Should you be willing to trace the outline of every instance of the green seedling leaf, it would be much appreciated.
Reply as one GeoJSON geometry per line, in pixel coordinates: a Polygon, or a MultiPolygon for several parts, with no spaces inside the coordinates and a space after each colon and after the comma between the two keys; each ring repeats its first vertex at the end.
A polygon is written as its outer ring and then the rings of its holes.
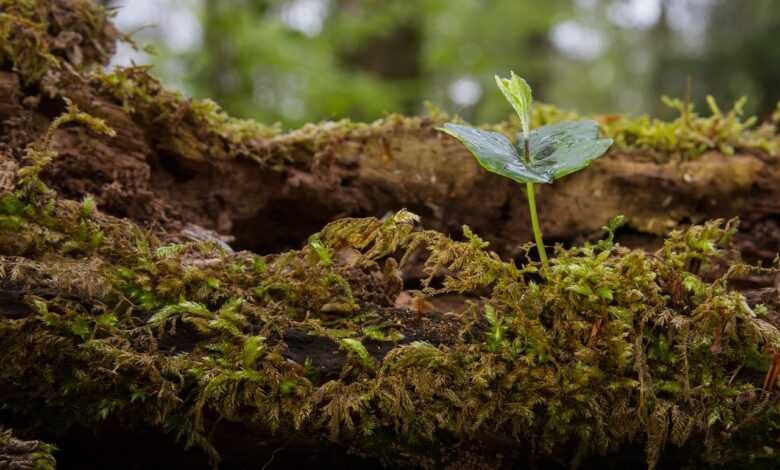
{"type": "Polygon", "coordinates": [[[515,147],[507,137],[499,133],[480,130],[472,127],[447,123],[440,130],[458,139],[472,154],[483,168],[489,171],[511,179],[519,183],[552,183],[551,178],[532,169],[525,163],[515,147]]]}
{"type": "MultiPolygon", "coordinates": [[[[587,167],[593,161],[605,154],[612,144],[613,139],[599,139],[599,127],[596,122],[588,120],[567,121],[539,128],[531,132],[529,139],[529,144],[531,160],[530,166],[533,171],[549,177],[550,181],[558,179],[587,167]]],[[[518,134],[517,153],[522,153],[525,140],[522,134],[518,134]]]]}
{"type": "Polygon", "coordinates": [[[568,121],[532,130],[529,137],[530,162],[526,162],[523,157],[524,137],[519,135],[517,145],[513,145],[503,134],[476,129],[468,126],[446,123],[440,130],[456,138],[463,143],[484,169],[521,183],[548,183],[584,168],[605,153],[612,144],[612,139],[599,139],[598,134],[598,124],[592,121],[568,121]]]}
{"type": "Polygon", "coordinates": [[[512,106],[520,118],[524,135],[528,136],[530,128],[530,118],[532,106],[532,89],[524,79],[518,76],[512,71],[510,79],[501,78],[495,75],[496,83],[507,100],[512,106]]]}
{"type": "Polygon", "coordinates": [[[521,183],[525,183],[532,228],[541,263],[546,270],[549,266],[538,219],[535,198],[534,183],[549,183],[586,167],[594,160],[604,154],[613,143],[611,139],[599,139],[598,124],[592,121],[567,121],[530,131],[530,120],[532,105],[532,91],[527,82],[512,72],[509,80],[496,76],[496,82],[502,93],[520,117],[522,130],[515,145],[503,134],[476,129],[472,127],[448,123],[437,129],[458,139],[473,155],[482,167],[489,171],[521,183]]]}

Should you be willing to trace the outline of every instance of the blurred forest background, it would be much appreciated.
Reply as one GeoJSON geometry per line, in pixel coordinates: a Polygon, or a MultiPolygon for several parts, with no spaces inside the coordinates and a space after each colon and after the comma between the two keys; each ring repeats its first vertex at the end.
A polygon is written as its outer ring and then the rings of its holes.
{"type": "Polygon", "coordinates": [[[742,95],[749,96],[747,111],[766,118],[780,97],[780,0],[120,0],[102,0],[116,12],[119,28],[133,35],[139,44],[153,46],[154,54],[122,46],[114,64],[156,64],[156,73],[166,84],[196,98],[212,98],[233,115],[293,127],[309,121],[345,118],[367,122],[390,112],[421,114],[426,101],[475,123],[495,122],[506,118],[510,111],[493,85],[493,74],[506,74],[511,69],[530,80],[538,99],[584,113],[626,112],[669,116],[658,98],[662,95],[686,97],[690,80],[690,97],[701,107],[707,94],[713,94],[725,108],[742,95]]]}

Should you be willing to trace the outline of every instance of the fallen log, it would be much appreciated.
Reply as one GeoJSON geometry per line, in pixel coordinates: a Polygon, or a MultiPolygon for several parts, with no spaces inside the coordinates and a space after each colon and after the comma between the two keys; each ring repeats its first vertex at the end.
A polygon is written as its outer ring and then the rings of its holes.
{"type": "MultiPolygon", "coordinates": [[[[75,198],[94,195],[99,207],[109,213],[177,231],[187,222],[218,232],[238,248],[268,253],[299,246],[310,234],[329,221],[343,216],[379,216],[405,207],[423,216],[426,226],[457,236],[464,223],[481,233],[500,254],[517,255],[520,245],[531,239],[524,198],[512,183],[483,171],[459,144],[434,129],[447,117],[412,118],[392,116],[372,124],[322,123],[286,133],[251,122],[228,118],[214,103],[189,100],[166,89],[142,67],[124,69],[108,74],[95,69],[109,54],[74,52],[94,43],[109,52],[117,35],[108,22],[90,34],[78,23],[77,13],[89,8],[90,1],[50,2],[50,17],[60,17],[68,10],[70,21],[49,21],[48,35],[39,39],[42,44],[59,44],[56,38],[79,36],[53,66],[44,61],[32,73],[17,64],[32,61],[10,57],[11,71],[0,72],[0,150],[5,166],[22,163],[24,147],[41,137],[70,100],[117,131],[114,137],[94,136],[78,128],[62,128],[54,135],[52,148],[60,155],[44,172],[44,181],[63,195],[75,198]],[[83,57],[76,67],[71,56],[83,57]]],[[[780,247],[776,229],[778,213],[778,139],[770,124],[756,130],[745,125],[733,114],[691,119],[688,124],[647,122],[647,135],[636,134],[644,121],[612,116],[597,117],[617,143],[611,155],[584,172],[539,189],[542,229],[550,240],[568,242],[599,236],[602,226],[617,213],[626,215],[625,242],[653,245],[669,230],[712,218],[741,216],[745,252],[753,259],[771,259],[780,247]],[[652,127],[667,126],[654,138],[652,127]]],[[[543,107],[537,121],[550,122],[567,117],[543,107]]],[[[38,49],[26,50],[21,43],[17,57],[37,57],[38,49]]]]}
{"type": "Polygon", "coordinates": [[[229,118],[211,103],[188,100],[163,88],[143,67],[108,74],[97,69],[117,35],[91,1],[56,0],[26,11],[0,0],[0,36],[15,48],[3,48],[0,78],[0,422],[61,446],[61,462],[134,467],[164,463],[181,467],[321,463],[423,468],[600,465],[607,461],[652,467],[713,464],[777,466],[778,297],[771,270],[740,264],[740,247],[753,259],[771,259],[776,251],[778,157],[746,130],[714,140],[709,153],[656,155],[627,151],[630,133],[621,129],[622,146],[592,168],[540,193],[543,229],[551,240],[588,242],[558,250],[548,273],[527,257],[528,220],[516,187],[483,172],[458,144],[434,130],[442,118],[389,118],[373,124],[325,123],[286,133],[229,118]],[[625,213],[630,229],[617,238],[658,250],[633,250],[601,235],[601,226],[616,213],[625,213]],[[700,221],[739,214],[750,231],[738,232],[736,222],[700,221]],[[739,152],[726,156],[728,138],[739,152]],[[155,456],[126,449],[153,448],[155,456]]]}

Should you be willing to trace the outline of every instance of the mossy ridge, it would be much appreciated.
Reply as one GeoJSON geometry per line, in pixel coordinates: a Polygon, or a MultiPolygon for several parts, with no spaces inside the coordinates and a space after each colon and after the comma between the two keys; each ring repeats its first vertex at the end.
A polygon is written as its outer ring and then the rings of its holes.
{"type": "MultiPolygon", "coordinates": [[[[267,127],[253,121],[231,118],[216,104],[210,101],[187,100],[176,92],[168,91],[150,75],[147,67],[133,67],[99,75],[98,84],[121,101],[129,112],[138,114],[144,122],[172,119],[190,120],[194,125],[225,140],[226,146],[219,145],[212,153],[217,158],[234,158],[239,156],[252,159],[265,166],[281,168],[285,165],[311,166],[316,158],[329,147],[345,140],[360,141],[398,131],[429,131],[449,119],[443,112],[433,112],[430,117],[417,118],[392,115],[372,123],[355,123],[348,120],[310,124],[296,130],[284,132],[277,126],[267,127]]],[[[777,154],[780,142],[775,125],[769,122],[758,125],[755,117],[743,118],[744,98],[737,101],[731,110],[723,113],[712,97],[708,97],[710,116],[700,116],[691,104],[664,96],[663,101],[681,114],[670,122],[648,116],[606,115],[590,116],[601,124],[604,134],[615,140],[614,152],[651,156],[660,162],[675,158],[688,160],[712,150],[728,156],[737,152],[767,154],[777,154]]],[[[550,105],[541,105],[536,108],[533,119],[537,127],[577,117],[576,113],[567,112],[550,105]]],[[[192,143],[186,141],[174,149],[186,157],[201,158],[208,152],[188,152],[192,143]]],[[[512,120],[488,127],[514,134],[518,127],[512,120]]]]}
{"type": "MultiPolygon", "coordinates": [[[[217,159],[220,155],[248,157],[271,167],[287,164],[311,165],[311,159],[329,146],[346,139],[358,141],[398,130],[423,131],[432,129],[451,119],[447,114],[429,104],[429,117],[407,117],[393,114],[372,123],[356,123],[346,120],[308,124],[299,129],[283,133],[278,125],[267,127],[250,120],[231,118],[215,103],[209,100],[187,100],[181,94],[165,89],[150,73],[150,67],[118,68],[114,73],[97,75],[96,83],[122,102],[128,112],[140,114],[144,122],[171,118],[191,120],[228,143],[227,150],[216,151],[217,159]],[[306,156],[302,161],[298,153],[306,156]]],[[[775,154],[780,147],[780,138],[773,120],[759,124],[755,117],[743,117],[746,97],[737,100],[729,111],[722,111],[712,96],[707,97],[710,116],[699,115],[691,103],[663,96],[662,101],[680,114],[677,118],[667,121],[643,115],[635,117],[621,114],[588,116],[599,122],[605,135],[615,140],[614,151],[653,156],[660,162],[673,158],[692,159],[710,150],[730,155],[736,152],[775,154]]],[[[532,118],[535,127],[580,118],[579,114],[542,104],[535,108],[532,118]]],[[[508,122],[485,126],[515,136],[520,124],[511,117],[508,122]]]]}
{"type": "Polygon", "coordinates": [[[139,121],[141,127],[159,129],[159,122],[171,122],[170,129],[176,128],[175,124],[185,123],[192,126],[192,135],[180,132],[159,137],[160,144],[168,147],[178,155],[195,160],[207,158],[219,159],[248,158],[265,167],[281,170],[287,165],[309,168],[313,165],[317,157],[330,146],[348,138],[357,140],[365,139],[394,130],[422,130],[431,128],[437,123],[431,118],[404,117],[394,114],[373,123],[354,123],[347,119],[306,125],[294,131],[283,132],[278,124],[267,126],[252,120],[232,118],[216,103],[210,100],[197,100],[185,98],[181,93],[167,89],[151,75],[149,66],[120,67],[110,73],[99,72],[91,75],[91,82],[97,90],[108,95],[119,102],[125,111],[139,121]],[[196,140],[196,136],[208,136],[210,140],[204,144],[196,140]]]}
{"type": "MultiPolygon", "coordinates": [[[[266,127],[249,120],[232,119],[212,101],[186,100],[178,93],[165,90],[148,72],[148,67],[116,70],[113,74],[102,75],[99,79],[131,112],[140,105],[146,121],[189,113],[194,121],[228,142],[227,156],[243,156],[272,167],[287,164],[311,165],[311,159],[330,146],[346,139],[358,141],[398,130],[421,131],[433,128],[448,120],[445,113],[434,112],[427,119],[392,115],[372,123],[354,123],[347,120],[306,125],[300,129],[283,133],[279,127],[266,127]]],[[[775,125],[769,122],[758,125],[755,117],[743,118],[745,98],[739,99],[729,111],[723,113],[712,97],[708,97],[709,116],[700,116],[691,105],[680,100],[663,97],[663,102],[680,113],[678,118],[666,121],[644,115],[636,117],[624,115],[597,115],[591,117],[599,122],[605,135],[615,140],[614,152],[653,156],[660,162],[673,158],[691,159],[709,151],[730,155],[736,152],[776,154],[780,146],[780,142],[775,125]]],[[[561,110],[551,105],[540,105],[534,110],[533,120],[536,126],[540,126],[578,118],[577,114],[561,110]]],[[[518,129],[517,122],[511,121],[488,126],[512,134],[518,129]]]]}
{"type": "MultiPolygon", "coordinates": [[[[569,120],[577,120],[585,117],[598,121],[603,134],[615,141],[610,152],[650,156],[660,163],[675,159],[690,160],[710,151],[728,155],[739,153],[776,155],[780,149],[780,137],[777,132],[777,118],[759,124],[757,117],[744,117],[744,107],[748,98],[743,97],[736,101],[731,109],[725,112],[720,109],[714,97],[706,97],[710,115],[700,115],[692,104],[679,99],[662,96],[662,102],[679,113],[678,117],[669,121],[644,115],[634,116],[623,114],[610,114],[583,116],[578,113],[561,109],[549,104],[537,104],[533,110],[532,119],[534,128],[569,120]]],[[[485,127],[500,131],[513,138],[521,128],[516,118],[512,117],[508,122],[485,127]]]]}
{"type": "Polygon", "coordinates": [[[186,99],[181,93],[164,88],[159,81],[149,74],[149,66],[117,67],[112,73],[98,72],[90,75],[89,79],[96,92],[106,94],[119,102],[127,113],[138,121],[145,128],[159,128],[162,122],[170,123],[170,128],[175,128],[175,124],[188,124],[194,128],[192,137],[180,132],[159,136],[160,141],[185,158],[201,159],[208,155],[214,158],[235,158],[239,156],[254,158],[260,162],[264,162],[261,156],[257,156],[255,150],[259,141],[279,133],[276,126],[267,127],[254,121],[231,118],[217,104],[210,100],[196,100],[186,99]],[[196,140],[204,135],[212,139],[204,145],[196,140]],[[162,142],[169,138],[172,142],[162,142]]]}
{"type": "MultiPolygon", "coordinates": [[[[614,148],[625,153],[647,154],[663,161],[676,157],[686,160],[694,158],[708,151],[716,151],[728,156],[738,152],[776,154],[780,148],[780,138],[773,122],[759,123],[756,117],[744,117],[744,108],[747,98],[743,97],[736,101],[730,110],[723,112],[711,95],[707,97],[710,116],[704,116],[697,113],[693,104],[664,96],[662,100],[668,107],[678,112],[679,116],[670,122],[644,115],[634,117],[622,114],[592,116],[601,124],[604,135],[615,139],[614,148]]],[[[533,117],[537,125],[551,124],[576,117],[576,113],[566,112],[549,105],[537,106],[533,117]]]]}
{"type": "Polygon", "coordinates": [[[667,442],[697,449],[691,455],[714,463],[768,457],[765,431],[773,429],[777,408],[775,394],[765,395],[758,384],[769,363],[761,348],[780,349],[780,333],[739,295],[726,288],[725,275],[710,283],[700,275],[714,268],[735,226],[717,221],[672,235],[657,255],[624,249],[608,241],[556,253],[549,279],[534,282],[534,263],[521,269],[486,251],[486,244],[466,229],[467,242],[454,242],[438,232],[417,230],[414,215],[403,211],[386,219],[344,219],[330,224],[304,249],[266,257],[226,253],[210,242],[164,245],[128,222],[100,214],[87,202],[56,200],[45,205],[9,197],[2,206],[24,226],[30,247],[23,258],[11,240],[19,235],[18,226],[1,227],[3,284],[14,288],[29,314],[0,322],[4,383],[15,384],[3,398],[13,412],[44,428],[53,415],[63,430],[76,423],[92,427],[109,418],[131,425],[150,425],[179,435],[187,444],[201,446],[216,463],[219,456],[207,438],[218,417],[287,436],[300,432],[341,443],[356,452],[373,453],[391,435],[412,461],[395,452],[376,455],[389,464],[419,463],[417,451],[430,445],[448,447],[452,438],[478,445],[481,435],[510,436],[535,457],[574,461],[615,450],[638,439],[647,442],[648,466],[654,466],[667,442]],[[451,317],[465,334],[449,343],[402,342],[380,357],[366,357],[364,327],[384,311],[391,283],[386,266],[404,266],[420,249],[425,255],[422,295],[459,293],[476,301],[465,313],[451,317]],[[285,330],[294,329],[333,340],[335,348],[349,337],[350,352],[338,379],[324,379],[310,372],[314,364],[298,364],[286,358],[285,330]],[[95,249],[62,249],[70,243],[83,244],[85,218],[104,236],[95,249]],[[366,275],[380,280],[378,289],[369,286],[366,275]]]}

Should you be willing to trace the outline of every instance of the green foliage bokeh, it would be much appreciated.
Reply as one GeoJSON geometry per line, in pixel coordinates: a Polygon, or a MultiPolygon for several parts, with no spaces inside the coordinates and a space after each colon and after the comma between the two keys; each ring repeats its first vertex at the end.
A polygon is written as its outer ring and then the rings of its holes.
{"type": "MultiPolygon", "coordinates": [[[[643,2],[620,0],[414,0],[159,0],[159,5],[175,4],[190,11],[199,22],[201,42],[185,51],[167,48],[164,29],[178,27],[174,20],[144,29],[135,36],[141,44],[154,44],[158,55],[148,59],[160,66],[156,73],[197,98],[213,98],[233,115],[293,127],[312,121],[345,118],[368,122],[390,112],[423,113],[425,100],[474,122],[495,122],[508,117],[501,97],[492,86],[493,76],[512,69],[528,78],[541,100],[570,107],[584,113],[618,111],[667,115],[659,95],[687,96],[701,106],[707,93],[727,104],[745,94],[751,98],[746,111],[767,117],[780,97],[780,91],[772,85],[780,76],[780,48],[773,47],[773,38],[780,25],[780,11],[772,0],[751,0],[747,8],[734,1],[647,0],[643,2]],[[568,24],[597,36],[601,50],[588,58],[559,47],[554,40],[556,28],[568,24]],[[322,9],[321,24],[312,30],[296,29],[289,20],[296,4],[318,4],[322,9]],[[619,8],[635,8],[641,4],[658,8],[650,23],[631,25],[614,20],[619,8]],[[473,105],[452,100],[451,87],[460,80],[471,87],[473,105]]],[[[107,1],[121,13],[129,5],[107,1]]]]}

